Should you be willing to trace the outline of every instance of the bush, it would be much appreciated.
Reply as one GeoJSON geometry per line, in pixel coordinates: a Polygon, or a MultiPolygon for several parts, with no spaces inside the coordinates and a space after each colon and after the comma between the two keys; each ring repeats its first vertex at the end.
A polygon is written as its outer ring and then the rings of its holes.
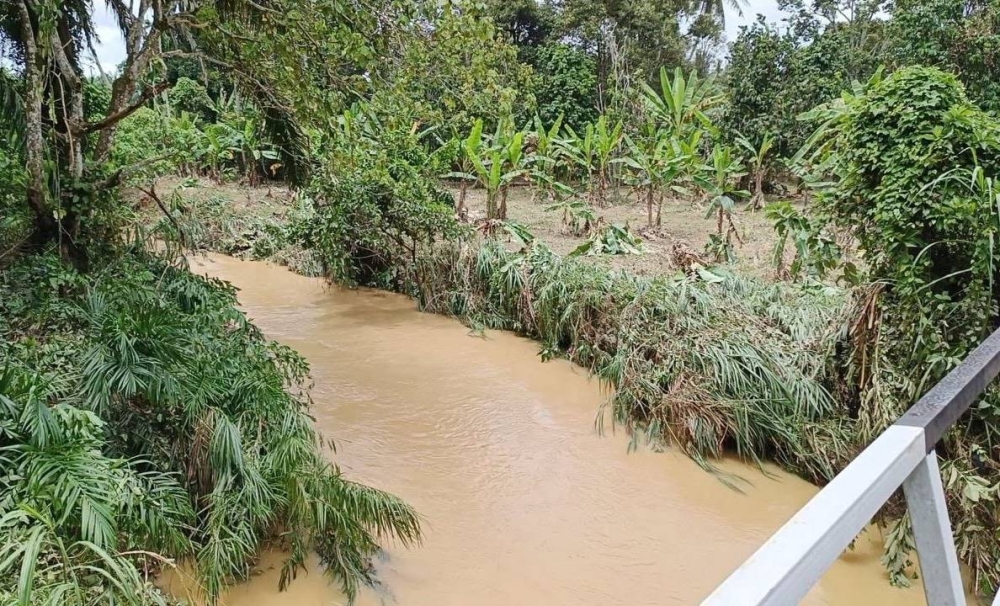
{"type": "Polygon", "coordinates": [[[17,249],[27,242],[31,232],[32,218],[25,202],[26,196],[26,173],[23,163],[17,154],[0,148],[0,269],[13,259],[17,249]]]}
{"type": "Polygon", "coordinates": [[[327,180],[324,176],[317,177],[307,193],[315,202],[315,217],[295,228],[303,245],[316,250],[325,265],[327,275],[340,282],[403,290],[402,285],[418,280],[416,259],[438,239],[448,239],[457,236],[461,230],[454,217],[454,201],[450,195],[438,189],[435,183],[420,176],[406,166],[403,174],[393,175],[386,171],[370,170],[327,180]]]}
{"type": "Polygon", "coordinates": [[[196,160],[201,134],[188,117],[173,118],[162,112],[144,106],[121,122],[117,132],[111,158],[113,166],[117,168],[139,167],[139,170],[131,172],[130,176],[137,179],[149,179],[174,173],[196,160]]]}
{"type": "Polygon", "coordinates": [[[556,42],[539,47],[533,56],[534,75],[532,81],[532,89],[537,105],[537,111],[544,124],[552,124],[563,115],[563,123],[578,131],[582,131],[587,124],[596,121],[598,115],[597,102],[597,67],[595,59],[582,50],[561,42],[556,42]]]}
{"type": "Polygon", "coordinates": [[[194,118],[204,123],[213,123],[217,116],[212,101],[204,87],[199,83],[187,77],[180,77],[168,93],[170,105],[177,114],[185,112],[194,118]]]}
{"type": "MultiPolygon", "coordinates": [[[[1000,174],[1000,125],[971,103],[956,77],[934,68],[914,67],[901,70],[882,82],[876,79],[865,93],[817,112],[832,124],[826,134],[824,168],[839,178],[835,185],[821,194],[818,205],[836,222],[853,232],[868,264],[872,285],[861,291],[846,350],[850,357],[844,372],[845,397],[856,412],[861,440],[868,442],[967,355],[997,325],[997,285],[1000,256],[995,245],[1000,227],[996,203],[996,176],[1000,174]]],[[[971,567],[977,587],[985,592],[1000,585],[1000,549],[993,534],[1000,505],[995,492],[979,490],[1000,482],[998,450],[1000,395],[994,390],[950,433],[938,450],[943,455],[948,497],[961,558],[971,567]]],[[[894,580],[903,581],[904,558],[894,558],[894,580]]],[[[901,543],[909,533],[899,531],[893,535],[901,543]]]]}
{"type": "Polygon", "coordinates": [[[47,598],[75,606],[104,600],[132,604],[161,602],[140,571],[160,566],[164,558],[192,557],[204,586],[214,599],[230,581],[245,579],[263,542],[281,536],[292,552],[281,574],[286,584],[314,550],[351,597],[362,583],[372,583],[370,559],[377,551],[379,537],[394,536],[407,543],[420,535],[415,514],[395,497],[347,481],[327,458],[308,414],[307,365],[298,353],[268,340],[236,309],[235,289],[226,283],[197,277],[178,265],[136,251],[83,276],[51,256],[29,257],[0,276],[0,356],[5,362],[0,383],[0,597],[17,593],[24,604],[47,598]]]}

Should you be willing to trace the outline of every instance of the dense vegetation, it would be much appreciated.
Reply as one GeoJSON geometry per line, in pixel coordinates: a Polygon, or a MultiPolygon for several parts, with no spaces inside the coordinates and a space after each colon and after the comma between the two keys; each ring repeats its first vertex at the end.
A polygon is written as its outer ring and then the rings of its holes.
{"type": "MultiPolygon", "coordinates": [[[[295,352],[267,340],[238,312],[232,287],[191,275],[180,252],[200,248],[281,261],[300,271],[411,294],[425,310],[456,316],[474,327],[510,329],[540,340],[544,357],[567,356],[614,387],[613,418],[638,436],[671,442],[705,465],[729,450],[749,460],[772,460],[814,482],[824,483],[997,325],[1000,137],[996,86],[1000,4],[993,1],[782,0],[786,21],[745,26],[726,53],[721,45],[723,4],[716,2],[423,2],[318,0],[119,2],[17,0],[0,7],[0,257],[0,597],[20,603],[161,603],[147,577],[175,558],[191,558],[211,598],[246,575],[263,543],[277,540],[290,549],[284,583],[314,550],[350,596],[372,579],[370,561],[382,539],[418,540],[417,515],[398,499],[344,479],[309,422],[306,363],[295,352]],[[676,204],[694,204],[713,221],[704,251],[675,242],[672,266],[642,278],[592,260],[643,253],[642,235],[670,235],[663,209],[676,204]],[[763,208],[777,233],[772,280],[740,275],[741,214],[763,208]],[[524,187],[582,243],[566,257],[558,255],[508,212],[511,193],[524,187]],[[125,62],[110,75],[88,71],[96,9],[107,7],[128,43],[125,62]],[[263,208],[189,196],[195,182],[290,186],[292,199],[263,208]],[[616,204],[642,207],[645,227],[608,223],[602,214],[616,204]],[[170,175],[182,184],[165,190],[158,178],[170,175]],[[473,193],[486,199],[482,211],[468,203],[473,193]]],[[[960,553],[983,595],[1000,587],[998,398],[992,390],[939,446],[960,553]]],[[[906,583],[912,542],[904,512],[892,503],[879,519],[887,526],[885,563],[895,583],[906,583]]]]}

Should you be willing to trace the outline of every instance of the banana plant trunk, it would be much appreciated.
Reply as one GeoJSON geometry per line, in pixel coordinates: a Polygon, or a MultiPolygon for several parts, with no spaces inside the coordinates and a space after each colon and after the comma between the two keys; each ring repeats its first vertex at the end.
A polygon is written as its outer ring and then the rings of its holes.
{"type": "Polygon", "coordinates": [[[504,187],[500,193],[500,204],[497,218],[501,220],[506,220],[507,216],[507,204],[508,188],[504,187]]]}
{"type": "Polygon", "coordinates": [[[498,191],[488,191],[487,194],[487,217],[486,215],[487,220],[492,220],[497,218],[497,199],[498,191]]]}
{"type": "MultiPolygon", "coordinates": [[[[652,228],[654,225],[653,211],[654,199],[654,186],[650,183],[647,187],[646,195],[647,211],[647,221],[648,227],[652,228]]],[[[659,213],[657,213],[658,217],[659,213]]]]}
{"type": "Polygon", "coordinates": [[[764,206],[765,200],[763,190],[764,170],[758,170],[755,175],[754,194],[752,208],[754,210],[758,210],[764,206]]]}
{"type": "Polygon", "coordinates": [[[466,200],[468,185],[464,178],[461,182],[459,196],[456,209],[456,214],[460,219],[462,221],[466,221],[468,214],[466,210],[466,200]]]}

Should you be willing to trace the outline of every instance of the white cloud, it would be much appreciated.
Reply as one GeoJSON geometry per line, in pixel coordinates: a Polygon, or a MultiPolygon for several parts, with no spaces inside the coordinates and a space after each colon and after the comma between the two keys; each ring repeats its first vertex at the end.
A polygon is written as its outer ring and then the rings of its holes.
{"type": "MultiPolygon", "coordinates": [[[[94,45],[100,68],[106,73],[112,73],[116,71],[118,66],[126,57],[124,40],[118,27],[114,17],[103,2],[95,2],[93,19],[97,40],[94,45]]],[[[99,72],[96,66],[90,65],[92,72],[99,72]]],[[[93,63],[92,58],[88,63],[93,63]]]]}

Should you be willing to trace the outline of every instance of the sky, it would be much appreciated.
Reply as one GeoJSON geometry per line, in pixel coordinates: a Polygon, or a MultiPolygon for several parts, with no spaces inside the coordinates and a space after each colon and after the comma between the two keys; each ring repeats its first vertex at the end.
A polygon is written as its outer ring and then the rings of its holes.
{"type": "MultiPolygon", "coordinates": [[[[113,72],[117,66],[123,61],[125,56],[124,43],[113,18],[109,13],[104,2],[95,2],[95,25],[100,42],[95,48],[99,62],[105,72],[113,72]]],[[[770,21],[776,21],[780,19],[781,15],[777,8],[777,0],[747,0],[746,5],[742,11],[742,15],[727,5],[726,10],[726,31],[727,39],[731,41],[735,38],[741,25],[745,25],[754,21],[758,13],[764,15],[770,21]]]]}
{"type": "Polygon", "coordinates": [[[756,14],[762,14],[766,17],[768,21],[780,21],[782,15],[777,6],[777,0],[748,0],[740,15],[727,4],[726,9],[726,32],[727,38],[730,42],[735,39],[740,26],[751,23],[756,20],[756,14]]]}

